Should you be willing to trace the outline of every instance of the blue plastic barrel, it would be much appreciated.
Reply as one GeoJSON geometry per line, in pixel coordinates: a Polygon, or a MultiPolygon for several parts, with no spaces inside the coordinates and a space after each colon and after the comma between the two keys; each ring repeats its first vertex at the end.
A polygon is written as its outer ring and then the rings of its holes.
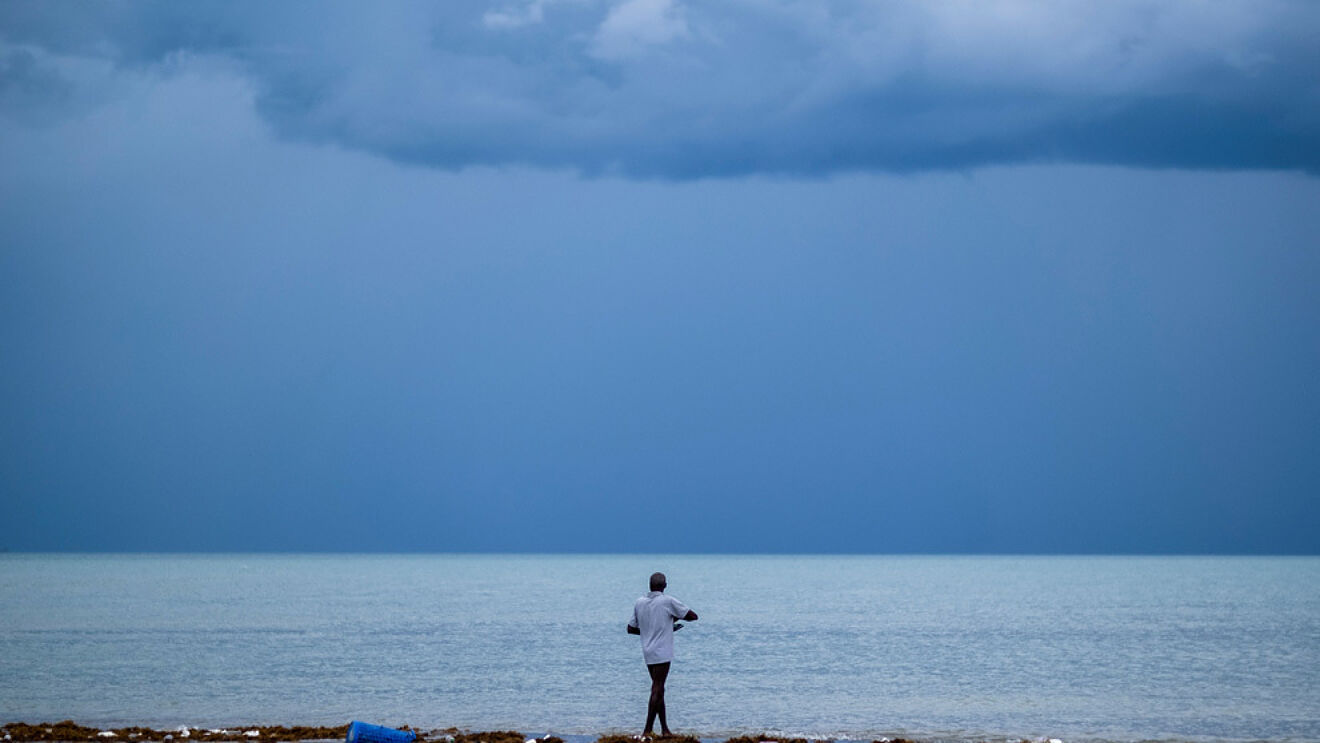
{"type": "Polygon", "coordinates": [[[412,743],[416,738],[416,734],[411,731],[405,731],[387,727],[365,723],[360,721],[352,721],[347,731],[346,743],[412,743]]]}

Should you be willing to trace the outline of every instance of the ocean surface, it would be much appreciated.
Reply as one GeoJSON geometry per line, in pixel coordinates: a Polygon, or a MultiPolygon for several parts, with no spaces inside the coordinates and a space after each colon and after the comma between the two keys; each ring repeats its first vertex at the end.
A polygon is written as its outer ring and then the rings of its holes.
{"type": "Polygon", "coordinates": [[[72,719],[91,725],[341,724],[353,719],[430,728],[514,729],[571,736],[640,731],[649,684],[637,639],[623,629],[651,571],[667,572],[670,591],[702,616],[680,632],[666,700],[672,728],[709,738],[762,731],[865,740],[889,735],[948,740],[1059,737],[1066,741],[1217,740],[1320,741],[1320,558],[1156,557],[98,555],[0,555],[0,722],[72,719]]]}

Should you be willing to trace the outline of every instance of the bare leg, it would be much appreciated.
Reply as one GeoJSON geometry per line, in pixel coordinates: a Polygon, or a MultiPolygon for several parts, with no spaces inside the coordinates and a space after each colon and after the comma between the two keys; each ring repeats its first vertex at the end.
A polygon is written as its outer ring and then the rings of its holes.
{"type": "Polygon", "coordinates": [[[652,681],[644,734],[649,735],[653,733],[653,724],[657,715],[660,720],[662,735],[668,736],[672,734],[667,725],[664,698],[665,683],[670,667],[670,662],[647,665],[652,681]]]}

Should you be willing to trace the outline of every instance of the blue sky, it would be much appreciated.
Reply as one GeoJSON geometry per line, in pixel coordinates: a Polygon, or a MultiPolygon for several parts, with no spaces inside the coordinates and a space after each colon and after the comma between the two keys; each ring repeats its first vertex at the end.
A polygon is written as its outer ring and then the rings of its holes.
{"type": "Polygon", "coordinates": [[[0,5],[0,512],[10,550],[458,550],[691,552],[1320,552],[1320,208],[1319,10],[1306,2],[690,3],[668,0],[503,2],[395,4],[9,4],[0,5]]]}

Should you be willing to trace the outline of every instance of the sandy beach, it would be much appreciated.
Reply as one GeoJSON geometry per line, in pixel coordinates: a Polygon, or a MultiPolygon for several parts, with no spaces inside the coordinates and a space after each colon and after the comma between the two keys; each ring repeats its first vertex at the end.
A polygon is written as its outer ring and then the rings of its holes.
{"type": "MultiPolygon", "coordinates": [[[[190,742],[197,741],[219,742],[238,741],[335,741],[344,739],[349,726],[304,726],[236,725],[220,728],[202,728],[183,726],[171,729],[158,729],[142,726],[114,728],[101,728],[79,724],[71,720],[52,723],[45,722],[33,724],[18,722],[0,725],[0,739],[11,743],[79,741],[100,741],[107,743],[126,741],[190,742]]],[[[397,729],[413,731],[421,743],[565,743],[563,738],[551,735],[535,738],[516,731],[465,731],[454,728],[423,730],[400,724],[397,729]]],[[[725,743],[828,743],[801,738],[782,737],[769,734],[745,735],[715,739],[701,739],[691,735],[649,736],[643,738],[629,734],[609,733],[596,738],[594,743],[710,743],[721,740],[725,743]]],[[[917,743],[904,738],[885,738],[871,743],[917,743]]],[[[576,740],[584,736],[570,736],[576,740]]]]}

